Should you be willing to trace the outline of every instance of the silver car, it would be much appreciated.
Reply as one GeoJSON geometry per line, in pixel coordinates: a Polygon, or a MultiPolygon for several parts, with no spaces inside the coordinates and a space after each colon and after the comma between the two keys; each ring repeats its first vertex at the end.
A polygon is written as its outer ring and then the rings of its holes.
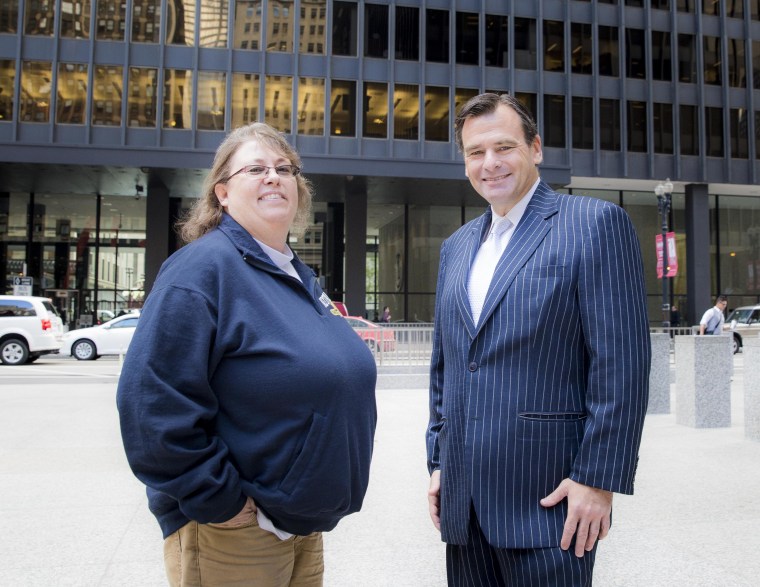
{"type": "Polygon", "coordinates": [[[733,337],[733,345],[734,353],[738,353],[742,348],[744,338],[749,336],[756,337],[760,334],[760,305],[737,307],[728,317],[724,325],[724,334],[731,334],[733,337]]]}

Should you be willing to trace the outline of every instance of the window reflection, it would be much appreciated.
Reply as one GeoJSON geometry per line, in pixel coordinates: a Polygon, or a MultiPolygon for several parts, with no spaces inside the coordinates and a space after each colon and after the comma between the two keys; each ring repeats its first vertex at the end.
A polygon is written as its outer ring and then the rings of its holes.
{"type": "Polygon", "coordinates": [[[369,4],[365,4],[365,11],[364,36],[365,38],[364,53],[365,57],[388,58],[388,6],[369,4]]]}
{"type": "Polygon", "coordinates": [[[627,122],[628,126],[627,149],[631,152],[647,152],[647,106],[646,102],[636,101],[628,101],[627,106],[627,122]]]}
{"type": "Polygon", "coordinates": [[[161,0],[133,0],[132,11],[132,31],[131,40],[134,42],[157,43],[159,39],[160,23],[160,6],[161,0]]]}
{"type": "Polygon", "coordinates": [[[394,138],[399,139],[418,140],[419,110],[419,90],[417,85],[403,84],[396,84],[394,90],[394,138]]]}
{"type": "Polygon", "coordinates": [[[670,32],[652,31],[651,35],[652,43],[652,75],[654,80],[671,81],[672,75],[671,46],[671,36],[670,32]]]}
{"type": "Polygon", "coordinates": [[[479,14],[475,13],[457,11],[455,15],[456,21],[456,26],[455,30],[456,36],[456,63],[470,65],[478,65],[479,61],[479,48],[478,44],[479,34],[479,14]]]}
{"type": "Polygon", "coordinates": [[[97,0],[96,10],[97,14],[96,33],[97,40],[107,40],[122,41],[125,37],[126,15],[126,3],[122,0],[97,0]]]}
{"type": "Polygon", "coordinates": [[[61,22],[60,27],[60,36],[66,38],[89,39],[91,4],[91,0],[79,0],[72,2],[61,2],[60,18],[61,22]]]}
{"type": "Polygon", "coordinates": [[[728,52],[728,66],[729,84],[733,87],[746,87],[746,76],[745,59],[744,40],[730,38],[727,40],[728,52]]]}
{"type": "Polygon", "coordinates": [[[259,76],[255,74],[234,73],[232,80],[231,123],[233,129],[243,125],[258,121],[259,91],[259,76]]]}
{"type": "Polygon", "coordinates": [[[15,34],[17,31],[17,27],[19,7],[19,0],[5,0],[0,6],[0,33],[8,33],[15,34]]]}
{"type": "Polygon", "coordinates": [[[375,138],[387,138],[388,106],[388,87],[387,83],[375,82],[364,82],[364,115],[363,136],[375,138]]]}
{"type": "Polygon", "coordinates": [[[533,19],[518,17],[514,18],[515,67],[519,69],[535,70],[537,65],[536,58],[536,21],[533,19]]]}
{"type": "Polygon", "coordinates": [[[54,32],[55,8],[55,3],[51,0],[26,0],[25,7],[25,27],[24,31],[26,35],[53,36],[54,32]]]}
{"type": "Polygon", "coordinates": [[[664,103],[653,103],[653,135],[654,149],[655,153],[669,154],[673,154],[674,150],[673,145],[673,108],[672,104],[664,103]]]}
{"type": "Polygon", "coordinates": [[[620,101],[615,99],[600,99],[599,103],[600,107],[600,121],[604,121],[600,126],[600,146],[601,150],[619,151],[621,147],[620,101]]]}
{"type": "Polygon", "coordinates": [[[13,100],[15,77],[15,62],[10,60],[0,60],[0,122],[5,121],[11,122],[13,118],[13,100]]]}
{"type": "Polygon", "coordinates": [[[332,80],[330,115],[331,119],[330,126],[330,134],[334,136],[345,136],[352,137],[356,136],[356,82],[352,81],[332,80]]]}
{"type": "Polygon", "coordinates": [[[157,86],[157,69],[150,68],[129,67],[129,74],[128,111],[127,118],[129,127],[147,127],[154,128],[156,124],[157,86]]]}
{"type": "Polygon", "coordinates": [[[432,62],[449,63],[449,12],[445,10],[426,9],[426,61],[432,62]]]}
{"type": "Polygon", "coordinates": [[[682,34],[678,33],[678,78],[680,82],[691,83],[696,83],[695,36],[688,34],[682,34]]]}
{"type": "Polygon", "coordinates": [[[196,128],[200,130],[224,130],[226,95],[226,74],[222,72],[200,71],[198,75],[197,114],[197,123],[196,128]]]}
{"type": "Polygon", "coordinates": [[[191,129],[192,96],[192,78],[193,72],[189,70],[171,69],[165,69],[164,74],[163,121],[163,128],[172,129],[191,129]]]}
{"type": "Polygon", "coordinates": [[[593,65],[592,42],[592,33],[591,24],[585,23],[571,23],[571,69],[572,73],[585,74],[591,74],[593,65]]]}
{"type": "Polygon", "coordinates": [[[705,114],[706,133],[707,151],[707,156],[716,157],[724,157],[723,138],[723,112],[722,108],[712,107],[705,107],[705,114]]]}
{"type": "Polygon", "coordinates": [[[646,58],[645,35],[643,30],[639,29],[626,29],[625,33],[626,49],[626,78],[645,79],[646,75],[646,58]]]}
{"type": "Polygon", "coordinates": [[[264,103],[265,113],[265,122],[269,124],[274,128],[284,133],[291,133],[291,113],[293,90],[293,78],[290,76],[265,76],[265,99],[264,103]]]}
{"type": "Polygon", "coordinates": [[[56,114],[56,124],[84,124],[87,93],[88,65],[84,64],[60,63],[58,67],[56,114]]]}
{"type": "Polygon", "coordinates": [[[721,64],[721,56],[720,37],[703,36],[703,43],[704,67],[704,79],[705,83],[713,85],[722,85],[721,64]]]}
{"type": "Polygon", "coordinates": [[[465,88],[456,88],[455,93],[455,101],[454,110],[455,116],[467,101],[479,94],[479,92],[477,89],[465,88]]]}
{"type": "Polygon", "coordinates": [[[515,92],[515,97],[532,116],[536,121],[537,115],[537,95],[533,93],[521,92],[515,92]]]}
{"type": "Polygon", "coordinates": [[[20,120],[26,122],[49,122],[52,67],[51,62],[24,61],[22,65],[21,78],[21,99],[20,120]]]}
{"type": "Polygon", "coordinates": [[[749,155],[748,127],[747,112],[744,108],[730,109],[731,157],[736,158],[747,159],[749,155]]]}
{"type": "Polygon", "coordinates": [[[233,48],[242,49],[259,50],[261,39],[261,26],[262,14],[260,1],[238,0],[235,5],[235,19],[233,35],[233,48]]]}
{"type": "Polygon", "coordinates": [[[544,120],[542,137],[547,147],[557,147],[564,148],[566,145],[565,128],[565,96],[544,94],[544,120]]]}
{"type": "Polygon", "coordinates": [[[123,68],[119,66],[95,66],[92,97],[92,125],[118,126],[121,124],[121,105],[123,68]]]}
{"type": "Polygon", "coordinates": [[[299,52],[309,54],[324,54],[326,42],[325,40],[326,16],[326,0],[302,0],[301,4],[299,24],[299,52]]]}
{"type": "Polygon", "coordinates": [[[333,18],[332,41],[332,55],[356,56],[357,52],[357,6],[355,2],[350,2],[336,1],[332,4],[333,18]]]}
{"type": "Polygon", "coordinates": [[[606,76],[619,77],[619,47],[618,28],[600,25],[598,28],[599,48],[599,74],[606,76]]]}
{"type": "Polygon", "coordinates": [[[227,47],[228,35],[228,18],[229,2],[226,0],[202,0],[201,5],[199,39],[199,47],[219,47],[223,48],[227,47]]]}
{"type": "Polygon", "coordinates": [[[298,134],[324,136],[324,112],[325,90],[325,80],[318,78],[299,78],[298,103],[298,134]]]}
{"type": "Polygon", "coordinates": [[[194,45],[195,26],[196,16],[196,7],[195,0],[167,0],[166,27],[166,43],[174,45],[185,45],[190,46],[194,45]]]}
{"type": "Polygon", "coordinates": [[[419,9],[415,7],[411,7],[397,6],[395,10],[395,59],[419,60],[419,9]]]}
{"type": "MultiPolygon", "coordinates": [[[[292,2],[286,1],[270,0],[267,4],[268,8],[267,19],[268,23],[267,28],[267,51],[272,52],[293,52],[293,17],[291,8],[292,2]]],[[[306,9],[302,4],[302,13],[306,9]]]]}
{"type": "Polygon", "coordinates": [[[574,149],[593,149],[594,143],[593,104],[593,99],[586,97],[572,97],[572,144],[574,149]]]}
{"type": "Polygon", "coordinates": [[[564,71],[564,23],[560,21],[554,21],[548,20],[543,22],[544,32],[544,61],[543,66],[545,71],[561,72],[564,71]]]}
{"type": "Polygon", "coordinates": [[[699,155],[699,136],[698,132],[697,107],[692,105],[680,105],[680,115],[679,119],[680,127],[680,151],[681,155],[699,155]]]}
{"type": "Polygon", "coordinates": [[[440,141],[445,142],[449,140],[449,91],[448,87],[425,86],[425,140],[430,141],[440,141]]]}

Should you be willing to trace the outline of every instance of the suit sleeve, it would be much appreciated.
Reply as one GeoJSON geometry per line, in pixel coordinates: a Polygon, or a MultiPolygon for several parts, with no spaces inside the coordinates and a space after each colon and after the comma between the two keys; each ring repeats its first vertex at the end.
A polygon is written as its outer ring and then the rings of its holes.
{"type": "Polygon", "coordinates": [[[651,353],[642,262],[638,239],[630,219],[621,208],[607,203],[598,203],[589,218],[579,276],[578,296],[583,334],[589,363],[586,385],[587,421],[581,446],[573,464],[570,478],[584,484],[619,493],[632,494],[639,449],[648,400],[650,363],[651,353]]]}
{"type": "Polygon", "coordinates": [[[445,275],[445,256],[446,242],[444,242],[441,249],[439,269],[436,292],[437,291],[434,321],[433,345],[431,358],[430,377],[430,417],[426,435],[428,472],[431,473],[435,470],[440,468],[440,451],[438,440],[440,430],[445,420],[442,412],[444,379],[444,359],[441,341],[442,322],[441,317],[442,310],[441,297],[445,275]]]}

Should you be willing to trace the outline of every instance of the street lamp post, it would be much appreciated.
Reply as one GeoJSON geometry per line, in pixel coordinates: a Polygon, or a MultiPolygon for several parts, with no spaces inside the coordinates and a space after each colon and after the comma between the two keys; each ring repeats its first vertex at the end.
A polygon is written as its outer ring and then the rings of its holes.
{"type": "Polygon", "coordinates": [[[658,210],[660,215],[661,221],[662,251],[662,303],[663,327],[670,328],[670,307],[668,295],[668,280],[667,273],[668,269],[667,262],[668,257],[667,252],[667,243],[668,221],[671,205],[671,198],[673,186],[668,177],[665,183],[661,182],[654,189],[658,202],[658,210]]]}

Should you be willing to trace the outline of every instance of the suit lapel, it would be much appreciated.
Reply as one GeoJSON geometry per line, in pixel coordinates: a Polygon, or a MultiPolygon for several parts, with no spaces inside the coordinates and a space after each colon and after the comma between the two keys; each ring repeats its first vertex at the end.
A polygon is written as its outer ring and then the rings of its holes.
{"type": "Polygon", "coordinates": [[[456,299],[459,312],[471,338],[475,336],[476,330],[471,311],[467,289],[470,269],[473,263],[479,247],[485,236],[485,232],[490,228],[491,220],[490,206],[486,213],[481,216],[473,225],[463,244],[461,252],[462,262],[457,264],[460,273],[456,276],[456,299]]]}
{"type": "Polygon", "coordinates": [[[530,258],[551,229],[551,224],[547,221],[558,209],[557,197],[544,182],[540,182],[495,270],[494,275],[485,300],[479,324],[475,331],[475,336],[492,314],[505,295],[520,270],[530,258]]]}

